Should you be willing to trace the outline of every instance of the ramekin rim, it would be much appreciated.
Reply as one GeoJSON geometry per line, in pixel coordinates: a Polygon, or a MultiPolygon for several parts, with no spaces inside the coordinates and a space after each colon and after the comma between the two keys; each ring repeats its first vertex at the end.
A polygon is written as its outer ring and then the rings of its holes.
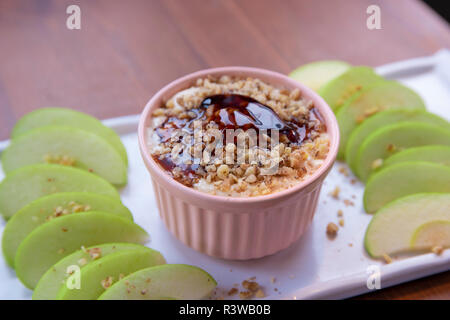
{"type": "Polygon", "coordinates": [[[239,66],[228,66],[226,67],[209,68],[193,72],[172,81],[160,89],[150,98],[141,114],[138,126],[138,139],[141,155],[151,175],[156,174],[159,178],[164,180],[176,189],[180,190],[191,196],[212,202],[228,203],[232,202],[237,203],[259,203],[285,197],[301,191],[316,181],[331,168],[336,158],[338,150],[340,137],[338,124],[333,111],[321,97],[311,89],[299,82],[294,80],[283,74],[273,71],[260,68],[239,66]],[[225,75],[230,73],[255,74],[259,74],[266,78],[271,78],[275,81],[267,81],[273,85],[284,85],[288,84],[292,87],[299,88],[301,92],[312,98],[315,106],[319,111],[325,122],[330,140],[330,146],[327,156],[321,166],[314,172],[304,180],[289,188],[266,195],[255,196],[251,197],[235,197],[209,194],[184,185],[178,182],[168,174],[155,162],[150,153],[148,148],[147,141],[146,127],[147,119],[151,118],[151,110],[153,105],[161,99],[164,93],[181,84],[191,82],[195,79],[209,75],[216,75],[221,74],[225,75]]]}

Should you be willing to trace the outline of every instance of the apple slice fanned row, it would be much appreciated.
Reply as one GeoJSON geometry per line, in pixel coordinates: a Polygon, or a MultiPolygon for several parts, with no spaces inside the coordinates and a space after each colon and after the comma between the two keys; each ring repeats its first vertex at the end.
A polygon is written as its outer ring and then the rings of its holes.
{"type": "Polygon", "coordinates": [[[309,64],[299,68],[289,75],[295,79],[308,85],[319,87],[318,92],[335,112],[340,128],[340,146],[337,159],[345,160],[354,174],[367,183],[364,193],[364,208],[369,213],[376,213],[366,233],[366,250],[374,257],[412,250],[427,249],[433,246],[446,247],[450,245],[450,223],[448,215],[450,211],[450,125],[448,121],[426,111],[424,102],[414,91],[395,81],[388,81],[375,74],[372,69],[365,67],[349,67],[343,63],[336,63],[324,61],[309,64]],[[320,76],[327,83],[319,82],[313,72],[326,73],[328,68],[328,75],[320,76]],[[434,194],[439,191],[446,194],[434,194]]]}
{"type": "Polygon", "coordinates": [[[444,128],[450,129],[450,124],[444,119],[436,115],[423,110],[407,109],[390,109],[383,111],[376,114],[364,121],[353,131],[349,138],[346,148],[345,155],[345,159],[352,171],[356,173],[357,159],[359,149],[365,140],[376,131],[384,127],[403,122],[419,122],[431,124],[444,128]]]}
{"type": "Polygon", "coordinates": [[[116,214],[130,220],[133,220],[131,213],[121,202],[119,199],[93,193],[85,192],[64,192],[50,195],[39,198],[33,201],[22,208],[8,221],[3,232],[2,239],[2,247],[4,256],[9,265],[13,267],[17,249],[26,236],[42,224],[59,217],[89,211],[101,211],[116,214]]]}
{"type": "Polygon", "coordinates": [[[439,145],[450,146],[450,129],[437,126],[432,124],[420,122],[402,122],[380,128],[366,138],[360,147],[355,162],[356,174],[364,183],[377,168],[381,167],[385,159],[394,154],[400,150],[404,150],[408,148],[429,145],[439,145]]]}
{"type": "Polygon", "coordinates": [[[79,275],[79,279],[75,278],[74,281],[79,281],[79,283],[70,283],[72,279],[68,279],[68,285],[62,285],[58,292],[56,300],[95,300],[115,283],[130,274],[140,270],[158,265],[165,264],[165,260],[159,252],[143,246],[139,248],[123,250],[111,254],[91,262],[85,266],[81,268],[79,275]],[[73,284],[79,285],[79,289],[73,290],[73,284]]]}
{"type": "Polygon", "coordinates": [[[414,251],[419,251],[428,250],[439,247],[440,249],[450,247],[450,193],[423,193],[408,196],[398,199],[385,206],[376,213],[367,229],[365,237],[365,247],[368,253],[373,257],[379,258],[385,255],[399,254],[414,251]]]}
{"type": "Polygon", "coordinates": [[[45,223],[33,230],[21,243],[17,251],[14,263],[17,275],[24,285],[30,288],[34,288],[43,274],[53,265],[61,259],[85,246],[86,247],[109,242],[122,242],[145,243],[149,237],[146,231],[128,219],[109,213],[97,211],[91,211],[78,214],[63,216],[45,223]]]}
{"type": "Polygon", "coordinates": [[[127,250],[132,250],[142,248],[141,245],[133,243],[106,243],[81,249],[63,258],[47,270],[47,272],[42,276],[37,284],[32,297],[33,300],[55,300],[62,286],[67,285],[67,281],[69,281],[69,285],[77,285],[70,282],[68,268],[72,268],[76,267],[82,269],[93,261],[96,261],[111,254],[127,250]]]}

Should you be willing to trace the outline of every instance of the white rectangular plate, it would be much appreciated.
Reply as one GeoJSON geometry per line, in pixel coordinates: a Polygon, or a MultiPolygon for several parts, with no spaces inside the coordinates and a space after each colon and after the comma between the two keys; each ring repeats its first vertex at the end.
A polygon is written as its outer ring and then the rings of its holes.
{"type": "MultiPolygon", "coordinates": [[[[129,183],[121,192],[123,202],[132,212],[137,223],[149,232],[152,240],[148,245],[162,252],[168,263],[182,263],[195,265],[204,268],[219,282],[215,297],[229,298],[226,293],[233,285],[251,277],[256,277],[256,281],[263,286],[268,299],[335,299],[348,297],[371,291],[367,285],[369,273],[378,267],[381,275],[381,289],[390,286],[450,269],[450,250],[446,250],[441,256],[430,253],[397,260],[388,265],[369,258],[363,249],[363,239],[366,228],[372,216],[365,213],[362,207],[363,184],[351,184],[352,176],[346,177],[338,170],[344,163],[336,163],[325,182],[312,226],[304,236],[289,248],[269,257],[248,261],[228,261],[212,258],[197,252],[183,245],[169,233],[160,219],[148,173],[144,166],[139,153],[136,132],[139,115],[106,120],[104,122],[120,134],[128,152],[130,162],[129,171],[129,183]],[[337,211],[343,209],[345,226],[340,228],[337,238],[333,240],[328,239],[325,232],[326,226],[329,222],[338,222],[337,211]],[[337,186],[341,187],[340,200],[334,199],[328,195],[337,186]],[[355,206],[345,206],[343,199],[351,200],[355,206]]],[[[432,56],[399,62],[377,68],[377,72],[388,78],[399,80],[417,91],[426,102],[428,110],[450,120],[450,52],[443,50],[432,56]]],[[[22,286],[12,269],[0,257],[0,299],[30,299],[31,291],[22,286]]],[[[6,147],[8,141],[0,142],[0,151],[6,147]]],[[[2,219],[0,223],[1,233],[5,223],[2,219]]],[[[0,170],[0,180],[5,175],[0,170]]]]}

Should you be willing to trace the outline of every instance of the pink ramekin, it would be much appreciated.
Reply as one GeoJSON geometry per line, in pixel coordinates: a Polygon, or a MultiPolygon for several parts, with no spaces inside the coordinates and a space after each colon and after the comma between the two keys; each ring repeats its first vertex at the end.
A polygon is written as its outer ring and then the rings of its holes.
{"type": "Polygon", "coordinates": [[[227,259],[248,259],[257,258],[272,254],[286,248],[298,239],[310,225],[315,211],[322,183],[335,161],[339,143],[339,132],[336,119],[332,111],[323,99],[310,89],[282,74],[262,69],[243,67],[222,67],[195,72],[171,82],[156,93],[147,104],[141,116],[138,129],[139,145],[144,162],[151,176],[160,215],[167,227],[173,235],[189,247],[211,256],[227,259]],[[290,89],[299,88],[304,96],[312,100],[325,122],[330,139],[330,150],[322,166],[308,178],[291,188],[272,194],[254,197],[236,198],[207,194],[185,186],[171,178],[152,158],[148,149],[146,132],[153,110],[160,106],[177,92],[193,85],[196,79],[205,77],[209,75],[217,76],[222,75],[254,77],[276,86],[290,89]]]}

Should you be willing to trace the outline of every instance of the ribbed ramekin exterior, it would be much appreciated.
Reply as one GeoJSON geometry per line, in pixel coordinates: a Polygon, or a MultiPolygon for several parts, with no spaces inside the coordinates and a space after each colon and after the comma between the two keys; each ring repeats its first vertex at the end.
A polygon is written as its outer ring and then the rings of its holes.
{"type": "Polygon", "coordinates": [[[307,230],[313,218],[320,192],[321,184],[308,193],[299,193],[290,201],[273,206],[266,207],[260,211],[245,212],[245,206],[240,213],[213,210],[200,207],[193,202],[188,202],[171,193],[160,184],[153,182],[154,189],[160,215],[165,224],[172,234],[186,245],[198,251],[217,258],[242,260],[263,257],[277,252],[289,246],[298,239],[307,230]]]}

